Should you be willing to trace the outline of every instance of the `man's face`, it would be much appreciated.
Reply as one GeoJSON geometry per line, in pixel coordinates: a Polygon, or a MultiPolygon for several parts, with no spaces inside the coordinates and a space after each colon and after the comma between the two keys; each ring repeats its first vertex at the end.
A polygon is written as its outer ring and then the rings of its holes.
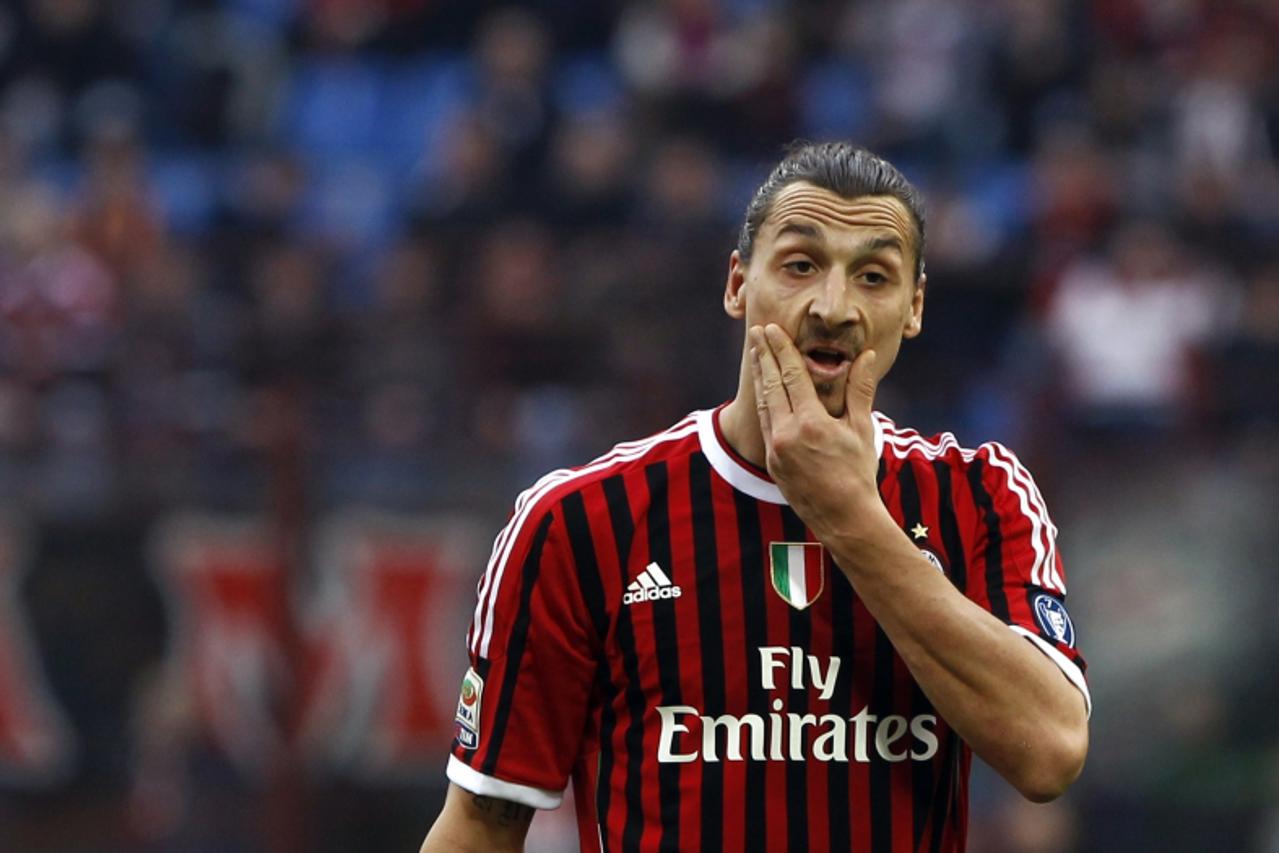
{"type": "Polygon", "coordinates": [[[750,326],[776,323],[787,331],[802,354],[823,405],[834,416],[842,416],[845,404],[845,387],[852,362],[865,347],[876,350],[875,371],[881,379],[895,361],[902,339],[916,336],[921,328],[925,280],[913,277],[917,248],[911,217],[904,205],[892,196],[866,196],[850,199],[801,181],[782,188],[756,237],[752,258],[747,265],[735,251],[731,257],[725,296],[725,311],[750,326]]]}

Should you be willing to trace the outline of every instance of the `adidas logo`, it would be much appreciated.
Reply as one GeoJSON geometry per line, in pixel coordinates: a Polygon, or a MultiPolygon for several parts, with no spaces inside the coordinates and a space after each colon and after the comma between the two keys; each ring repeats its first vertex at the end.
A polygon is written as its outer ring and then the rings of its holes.
{"type": "Polygon", "coordinates": [[[634,581],[627,587],[627,591],[623,597],[623,604],[628,605],[648,601],[678,598],[683,594],[679,586],[674,584],[656,562],[650,562],[634,581]]]}

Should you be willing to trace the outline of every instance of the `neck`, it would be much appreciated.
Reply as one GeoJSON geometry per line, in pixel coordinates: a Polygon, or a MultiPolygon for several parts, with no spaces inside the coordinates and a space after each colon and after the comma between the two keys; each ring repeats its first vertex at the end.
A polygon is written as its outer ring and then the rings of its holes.
{"type": "Polygon", "coordinates": [[[719,426],[725,440],[741,457],[761,468],[766,468],[766,451],[756,406],[752,376],[747,365],[743,362],[737,395],[719,414],[719,426]]]}

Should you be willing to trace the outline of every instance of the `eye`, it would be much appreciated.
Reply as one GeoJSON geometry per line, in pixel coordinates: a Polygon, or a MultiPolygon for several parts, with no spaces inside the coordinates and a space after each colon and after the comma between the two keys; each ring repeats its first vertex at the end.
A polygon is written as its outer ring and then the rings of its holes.
{"type": "Polygon", "coordinates": [[[874,286],[878,286],[886,284],[890,281],[889,277],[883,273],[877,271],[869,270],[862,273],[863,280],[869,285],[874,286]]]}
{"type": "Polygon", "coordinates": [[[800,276],[807,276],[817,271],[817,267],[812,261],[805,259],[799,259],[783,264],[783,269],[787,270],[793,274],[800,276]]]}

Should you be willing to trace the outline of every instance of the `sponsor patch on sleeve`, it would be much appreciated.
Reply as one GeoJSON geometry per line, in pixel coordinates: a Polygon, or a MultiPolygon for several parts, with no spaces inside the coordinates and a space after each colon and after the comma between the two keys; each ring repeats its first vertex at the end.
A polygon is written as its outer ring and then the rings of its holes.
{"type": "Polygon", "coordinates": [[[455,719],[456,729],[455,738],[465,749],[476,749],[479,743],[481,703],[484,683],[482,679],[473,669],[469,667],[462,681],[455,719]]]}
{"type": "Polygon", "coordinates": [[[1040,593],[1033,599],[1033,608],[1036,619],[1041,630],[1044,634],[1069,647],[1073,648],[1075,643],[1075,636],[1073,624],[1062,602],[1052,595],[1045,593],[1040,593]]]}

